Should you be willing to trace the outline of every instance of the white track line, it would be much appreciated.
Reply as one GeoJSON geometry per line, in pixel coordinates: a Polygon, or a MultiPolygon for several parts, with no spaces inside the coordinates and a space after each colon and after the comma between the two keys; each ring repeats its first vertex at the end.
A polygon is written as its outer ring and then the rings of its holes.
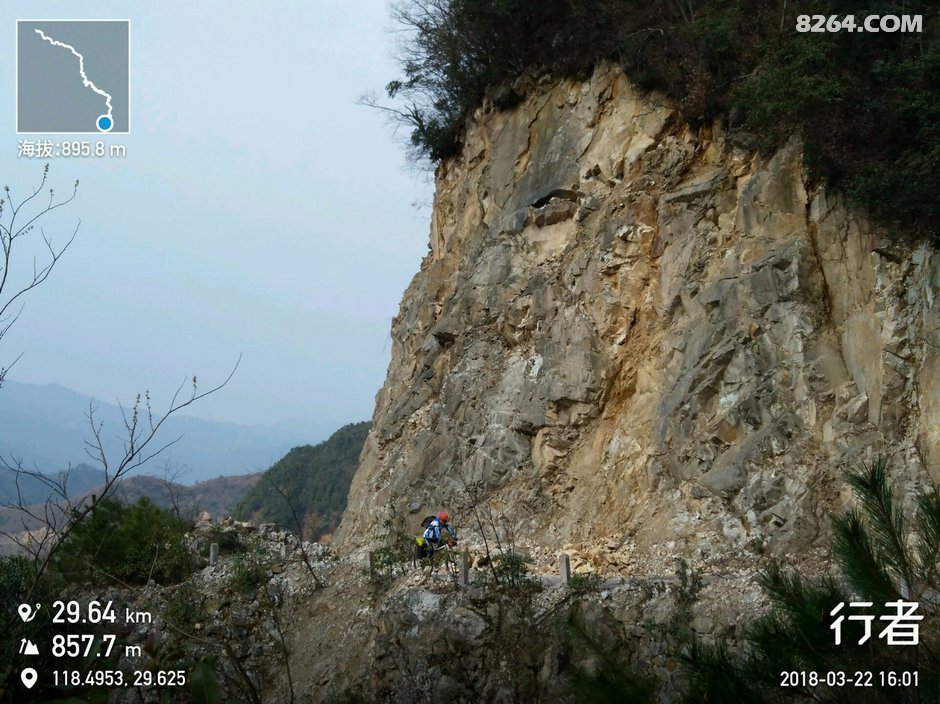
{"type": "Polygon", "coordinates": [[[61,47],[70,50],[79,60],[79,70],[84,86],[106,99],[107,113],[108,117],[113,121],[112,110],[112,96],[106,92],[97,87],[87,76],[84,69],[84,57],[75,48],[68,44],[53,39],[47,35],[40,29],[33,29],[44,40],[55,46],[61,47]]]}

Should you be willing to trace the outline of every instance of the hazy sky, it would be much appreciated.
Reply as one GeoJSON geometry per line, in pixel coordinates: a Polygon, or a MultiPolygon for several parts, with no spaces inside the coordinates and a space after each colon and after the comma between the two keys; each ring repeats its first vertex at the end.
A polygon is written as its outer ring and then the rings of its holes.
{"type": "MultiPolygon", "coordinates": [[[[21,195],[40,179],[43,161],[16,157],[18,137],[14,117],[14,40],[16,19],[127,18],[131,20],[131,135],[106,135],[105,143],[127,145],[127,158],[60,158],[51,160],[51,184],[61,193],[81,179],[78,200],[46,225],[46,233],[61,243],[80,217],[80,235],[49,280],[28,297],[22,316],[0,344],[0,365],[23,353],[9,378],[32,383],[56,382],[106,400],[128,401],[148,387],[159,401],[193,373],[205,385],[223,379],[241,352],[244,360],[229,387],[191,410],[193,415],[251,424],[291,420],[340,423],[369,418],[388,364],[390,323],[403,291],[427,249],[427,209],[413,204],[430,200],[428,177],[412,173],[382,116],[354,103],[363,91],[380,89],[397,74],[393,57],[395,41],[386,0],[233,2],[29,2],[6,0],[0,7],[0,36],[7,37],[0,74],[0,181],[21,195]]],[[[30,266],[24,254],[13,265],[30,266]]]]}

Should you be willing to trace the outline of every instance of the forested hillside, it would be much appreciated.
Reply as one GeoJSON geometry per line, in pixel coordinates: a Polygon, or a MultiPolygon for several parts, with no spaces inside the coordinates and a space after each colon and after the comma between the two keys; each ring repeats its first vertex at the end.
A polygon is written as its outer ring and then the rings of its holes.
{"type": "Polygon", "coordinates": [[[333,531],[338,524],[345,509],[350,482],[357,468],[362,447],[371,426],[368,421],[343,426],[327,440],[319,444],[295,447],[269,469],[247,495],[242,505],[242,514],[258,521],[273,522],[294,530],[301,527],[305,536],[314,539],[333,531]]]}

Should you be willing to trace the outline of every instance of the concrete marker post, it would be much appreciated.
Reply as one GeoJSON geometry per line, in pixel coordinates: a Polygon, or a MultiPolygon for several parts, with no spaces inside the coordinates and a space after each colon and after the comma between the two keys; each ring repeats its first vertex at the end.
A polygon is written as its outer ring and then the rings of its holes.
{"type": "Polygon", "coordinates": [[[559,570],[562,582],[566,586],[570,584],[571,576],[571,570],[570,557],[565,553],[560,553],[558,557],[559,561],[559,570]]]}
{"type": "Polygon", "coordinates": [[[209,563],[210,566],[214,566],[217,564],[219,556],[219,544],[217,543],[210,544],[209,563]]]}
{"type": "Polygon", "coordinates": [[[465,549],[462,554],[460,569],[460,587],[469,587],[469,567],[470,561],[468,549],[465,549]]]}

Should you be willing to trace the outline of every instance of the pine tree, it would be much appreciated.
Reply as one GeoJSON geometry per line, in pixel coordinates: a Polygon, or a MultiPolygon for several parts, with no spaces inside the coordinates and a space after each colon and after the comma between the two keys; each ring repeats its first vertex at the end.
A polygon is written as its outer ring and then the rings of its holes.
{"type": "Polygon", "coordinates": [[[693,642],[684,656],[690,683],[687,702],[732,701],[741,704],[764,702],[940,702],[940,578],[937,571],[940,552],[940,493],[935,486],[916,495],[913,515],[906,514],[892,490],[886,458],[880,457],[846,475],[859,507],[833,520],[834,552],[839,574],[808,578],[775,564],[759,574],[759,582],[771,601],[771,610],[746,628],[742,648],[734,650],[726,643],[693,642]],[[917,645],[889,644],[886,629],[900,612],[897,602],[917,602],[917,645]],[[916,672],[916,686],[904,679],[916,672]],[[841,632],[841,644],[835,643],[836,628],[841,632]],[[870,602],[870,607],[851,606],[870,602]]]}

